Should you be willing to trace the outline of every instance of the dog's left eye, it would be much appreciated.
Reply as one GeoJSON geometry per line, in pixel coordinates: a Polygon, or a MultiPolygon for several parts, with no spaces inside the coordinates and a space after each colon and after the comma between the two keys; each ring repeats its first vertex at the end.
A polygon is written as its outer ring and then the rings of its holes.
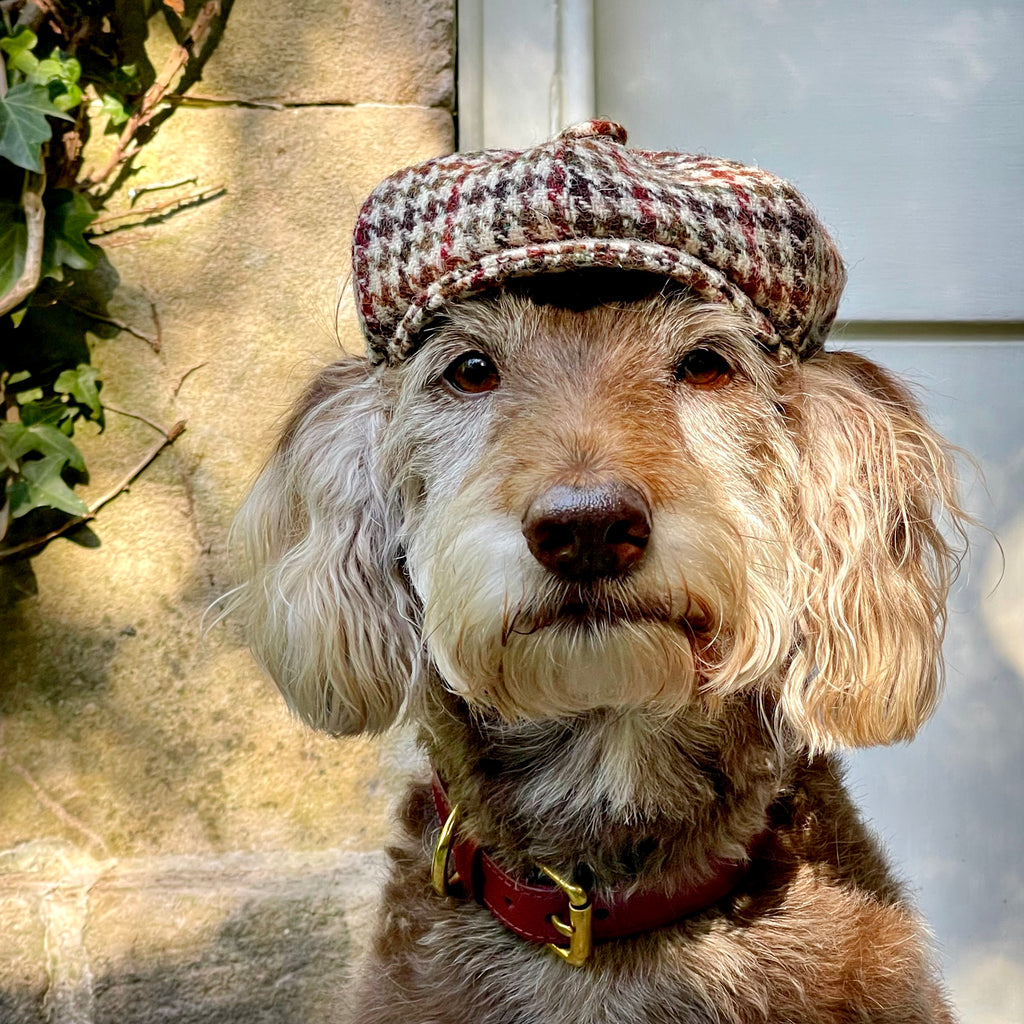
{"type": "Polygon", "coordinates": [[[689,351],[675,367],[675,376],[677,380],[701,388],[713,388],[722,386],[732,379],[734,372],[729,362],[717,352],[709,348],[699,348],[689,351]]]}
{"type": "Polygon", "coordinates": [[[478,394],[491,391],[498,387],[500,379],[497,369],[488,357],[478,352],[471,352],[460,357],[449,365],[443,374],[443,379],[456,390],[468,394],[478,394]]]}

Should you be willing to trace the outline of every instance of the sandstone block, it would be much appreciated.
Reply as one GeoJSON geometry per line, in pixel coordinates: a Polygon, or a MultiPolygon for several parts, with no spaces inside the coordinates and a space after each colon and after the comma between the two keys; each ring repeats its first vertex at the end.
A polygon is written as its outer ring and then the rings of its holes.
{"type": "Polygon", "coordinates": [[[95,1024],[146,1024],[167,1019],[167,1009],[173,1006],[173,1019],[226,1024],[243,1020],[252,1024],[325,1024],[336,1019],[337,1002],[366,943],[366,919],[374,903],[382,865],[378,856],[323,854],[232,855],[214,860],[162,858],[120,866],[108,873],[92,891],[86,941],[95,987],[95,1024]]]}
{"type": "Polygon", "coordinates": [[[334,104],[387,103],[452,108],[454,96],[453,54],[455,25],[454,0],[352,0],[341,5],[331,0],[307,0],[301,5],[239,3],[232,8],[221,44],[212,56],[195,91],[217,97],[292,103],[325,103],[334,104]]]}

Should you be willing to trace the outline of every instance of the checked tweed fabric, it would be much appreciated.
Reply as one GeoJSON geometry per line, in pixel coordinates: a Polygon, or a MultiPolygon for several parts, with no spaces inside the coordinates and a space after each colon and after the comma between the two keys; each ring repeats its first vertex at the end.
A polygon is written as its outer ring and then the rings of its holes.
{"type": "Polygon", "coordinates": [[[784,347],[802,359],[820,349],[834,319],[846,275],[837,247],[804,198],[788,182],[757,168],[706,156],[627,149],[625,129],[613,122],[596,120],[572,127],[544,144],[523,151],[493,150],[438,158],[395,173],[376,188],[362,208],[353,235],[353,266],[358,310],[372,362],[398,363],[415,350],[421,330],[446,303],[481,293],[510,278],[597,266],[650,271],[682,282],[703,299],[727,303],[751,321],[762,344],[771,351],[784,347]]]}

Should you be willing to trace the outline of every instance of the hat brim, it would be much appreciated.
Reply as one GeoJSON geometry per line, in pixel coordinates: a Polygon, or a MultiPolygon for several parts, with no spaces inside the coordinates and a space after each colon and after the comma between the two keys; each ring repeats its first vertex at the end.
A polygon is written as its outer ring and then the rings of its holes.
{"type": "Polygon", "coordinates": [[[749,321],[760,344],[769,351],[777,350],[782,342],[769,317],[752,302],[749,296],[720,272],[689,253],[650,242],[616,239],[575,238],[503,250],[485,255],[473,264],[464,265],[433,281],[409,307],[394,332],[389,345],[374,347],[375,362],[397,363],[406,358],[415,347],[424,328],[447,304],[479,295],[512,278],[598,267],[655,273],[687,285],[697,296],[706,301],[724,303],[749,321]]]}

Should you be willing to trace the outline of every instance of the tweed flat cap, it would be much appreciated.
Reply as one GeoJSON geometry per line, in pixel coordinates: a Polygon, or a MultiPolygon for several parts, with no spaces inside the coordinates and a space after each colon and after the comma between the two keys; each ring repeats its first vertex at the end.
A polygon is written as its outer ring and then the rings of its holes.
{"type": "Polygon", "coordinates": [[[648,271],[682,282],[701,298],[726,303],[749,319],[766,349],[786,348],[802,359],[820,349],[834,319],[846,277],[837,247],[804,198],[790,183],[758,168],[705,156],[628,149],[625,129],[611,121],[595,120],[570,128],[548,142],[524,151],[492,150],[437,158],[394,174],[375,189],[362,208],[353,235],[353,266],[357,306],[372,362],[398,363],[415,349],[422,329],[447,302],[479,294],[510,278],[593,267],[648,271]]]}

